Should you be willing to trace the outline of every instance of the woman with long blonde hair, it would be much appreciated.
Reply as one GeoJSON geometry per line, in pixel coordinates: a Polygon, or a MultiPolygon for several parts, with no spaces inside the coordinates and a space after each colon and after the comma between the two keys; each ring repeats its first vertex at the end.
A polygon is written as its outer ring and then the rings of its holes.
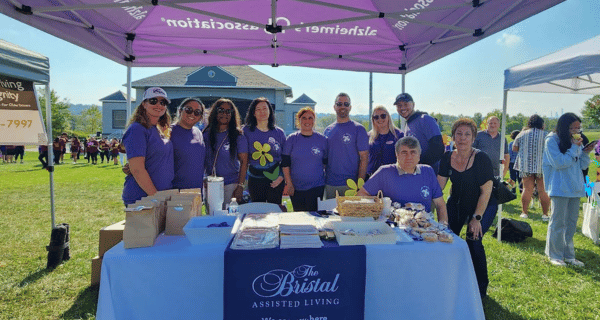
{"type": "Polygon", "coordinates": [[[383,105],[375,107],[371,116],[372,128],[368,133],[369,137],[369,157],[367,169],[367,176],[372,175],[381,165],[392,164],[396,162],[395,143],[405,135],[395,126],[387,109],[383,105]]]}
{"type": "Polygon", "coordinates": [[[169,139],[171,118],[167,110],[169,101],[166,92],[160,87],[151,87],[145,91],[142,102],[135,110],[129,122],[128,127],[123,137],[123,141],[127,154],[131,175],[126,175],[122,197],[125,204],[130,204],[147,195],[152,195],[161,190],[171,189],[174,176],[174,167],[173,146],[169,139]]]}

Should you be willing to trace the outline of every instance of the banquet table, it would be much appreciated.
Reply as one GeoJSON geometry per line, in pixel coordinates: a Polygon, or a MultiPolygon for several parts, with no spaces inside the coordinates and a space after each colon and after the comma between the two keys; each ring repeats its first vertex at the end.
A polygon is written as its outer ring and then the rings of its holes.
{"type": "MultiPolygon", "coordinates": [[[[153,247],[130,249],[124,249],[122,242],[108,251],[103,258],[97,315],[97,319],[223,319],[223,299],[224,255],[225,245],[192,245],[185,236],[170,236],[160,235],[153,247]]],[[[453,244],[417,242],[393,245],[366,245],[365,319],[481,319],[485,318],[470,255],[465,241],[455,236],[453,244]]]]}

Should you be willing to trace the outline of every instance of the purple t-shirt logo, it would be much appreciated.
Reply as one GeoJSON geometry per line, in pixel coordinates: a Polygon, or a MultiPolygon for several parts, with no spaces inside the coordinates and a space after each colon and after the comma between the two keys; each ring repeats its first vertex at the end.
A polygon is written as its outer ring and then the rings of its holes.
{"type": "Polygon", "coordinates": [[[227,151],[231,150],[230,149],[230,145],[229,141],[227,142],[223,145],[223,149],[227,151]]]}
{"type": "Polygon", "coordinates": [[[423,198],[428,198],[430,194],[430,190],[429,186],[423,186],[421,189],[421,194],[423,198]]]}
{"type": "Polygon", "coordinates": [[[313,146],[311,149],[313,155],[317,156],[321,154],[321,150],[316,146],[313,146]]]}
{"type": "Polygon", "coordinates": [[[280,149],[280,145],[276,140],[274,137],[270,137],[269,136],[268,143],[272,145],[274,150],[278,150],[280,149]]]}
{"type": "Polygon", "coordinates": [[[352,138],[351,134],[349,133],[345,133],[342,137],[342,142],[346,144],[350,143],[350,142],[352,138]]]}

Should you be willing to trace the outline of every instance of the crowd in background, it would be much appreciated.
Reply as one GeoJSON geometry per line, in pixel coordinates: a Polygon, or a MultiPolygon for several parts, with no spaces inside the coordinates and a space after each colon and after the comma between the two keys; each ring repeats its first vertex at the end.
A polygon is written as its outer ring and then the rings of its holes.
{"type": "Polygon", "coordinates": [[[23,164],[23,159],[25,152],[25,146],[21,145],[0,145],[0,156],[3,164],[8,163],[18,163],[20,157],[20,163],[23,164]]]}
{"type": "MultiPolygon", "coordinates": [[[[65,154],[68,162],[69,158],[72,164],[77,164],[82,155],[87,162],[94,165],[98,164],[98,156],[100,156],[101,163],[110,163],[111,159],[114,165],[125,165],[126,160],[125,155],[126,153],[121,140],[114,138],[110,140],[106,138],[99,138],[92,136],[88,138],[80,138],[75,136],[69,137],[67,133],[63,132],[60,136],[55,137],[52,143],[53,158],[52,161],[56,165],[65,163],[65,154]]],[[[44,145],[39,145],[38,150],[39,155],[38,159],[42,165],[42,169],[46,169],[49,165],[49,158],[48,146],[44,145]]]]}

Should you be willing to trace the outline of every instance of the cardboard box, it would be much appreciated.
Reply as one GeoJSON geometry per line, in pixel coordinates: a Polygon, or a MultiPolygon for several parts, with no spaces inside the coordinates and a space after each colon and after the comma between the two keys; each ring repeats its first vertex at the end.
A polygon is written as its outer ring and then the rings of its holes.
{"type": "Polygon", "coordinates": [[[103,256],[107,251],[120,242],[123,238],[123,232],[125,225],[125,219],[119,222],[103,228],[99,232],[99,254],[98,252],[99,257],[103,257],[103,256]]]}
{"type": "Polygon", "coordinates": [[[91,285],[96,285],[100,283],[101,269],[102,262],[103,258],[99,256],[95,256],[91,261],[91,285]]]}

